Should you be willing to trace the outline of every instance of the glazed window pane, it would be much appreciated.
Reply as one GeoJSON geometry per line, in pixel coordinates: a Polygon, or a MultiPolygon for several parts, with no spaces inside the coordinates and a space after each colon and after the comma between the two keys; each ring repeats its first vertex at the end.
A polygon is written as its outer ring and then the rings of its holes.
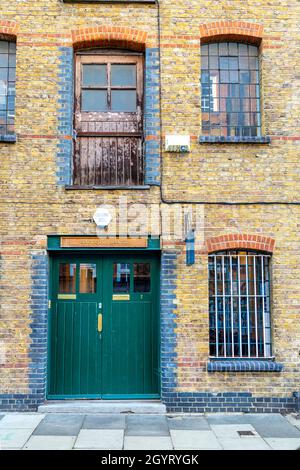
{"type": "Polygon", "coordinates": [[[249,136],[253,137],[261,135],[260,100],[258,48],[250,45],[230,42],[216,43],[201,46],[201,85],[202,99],[201,103],[202,113],[202,129],[203,135],[243,137],[249,136]],[[233,98],[240,98],[239,102],[233,100],[233,98]],[[253,110],[253,105],[252,101],[256,103],[253,110]],[[256,111],[250,115],[249,111],[256,111]]]}

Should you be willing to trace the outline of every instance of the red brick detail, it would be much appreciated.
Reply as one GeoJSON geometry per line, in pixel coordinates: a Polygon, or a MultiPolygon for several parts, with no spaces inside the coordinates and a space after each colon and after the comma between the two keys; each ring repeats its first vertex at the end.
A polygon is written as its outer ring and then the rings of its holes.
{"type": "Polygon", "coordinates": [[[275,239],[270,237],[256,234],[241,234],[228,234],[215,237],[208,238],[206,241],[206,246],[208,253],[210,253],[221,250],[240,249],[251,249],[261,251],[265,251],[271,253],[274,251],[275,243],[275,239]]]}
{"type": "Polygon", "coordinates": [[[263,26],[260,24],[241,21],[217,21],[212,23],[200,24],[200,33],[201,43],[205,43],[210,42],[226,40],[233,41],[241,41],[258,45],[260,44],[262,39],[263,33],[263,26]]]}
{"type": "Polygon", "coordinates": [[[0,20],[0,39],[16,40],[17,33],[19,29],[19,25],[14,21],[6,20],[0,20]]]}
{"type": "Polygon", "coordinates": [[[85,28],[74,30],[72,32],[72,40],[74,48],[77,49],[85,47],[93,47],[97,46],[106,47],[113,47],[133,50],[138,51],[144,51],[147,39],[147,32],[126,27],[106,26],[94,26],[96,27],[85,28]]]}

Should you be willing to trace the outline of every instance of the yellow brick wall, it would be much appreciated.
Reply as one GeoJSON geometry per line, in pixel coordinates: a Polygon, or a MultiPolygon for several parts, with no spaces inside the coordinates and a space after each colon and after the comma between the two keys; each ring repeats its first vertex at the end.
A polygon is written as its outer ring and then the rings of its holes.
{"type": "MultiPolygon", "coordinates": [[[[166,200],[243,202],[272,201],[299,202],[299,62],[294,61],[299,55],[299,2],[273,0],[266,5],[253,0],[237,1],[161,0],[161,77],[162,135],[187,132],[192,138],[191,153],[182,155],[163,152],[163,192],[166,200]],[[197,144],[201,131],[200,87],[200,24],[223,20],[241,20],[262,24],[264,28],[262,60],[263,113],[265,132],[273,137],[270,145],[197,144]]],[[[1,214],[0,231],[2,241],[0,339],[6,352],[6,367],[0,367],[0,393],[25,393],[27,389],[30,336],[29,320],[31,287],[30,256],[32,250],[45,248],[47,234],[95,234],[95,227],[90,221],[95,208],[104,202],[117,203],[119,195],[128,195],[129,202],[160,203],[160,191],[154,187],[147,191],[67,191],[56,184],[56,157],[58,141],[59,47],[70,44],[71,30],[106,25],[128,27],[147,32],[153,45],[158,46],[156,5],[88,4],[65,4],[58,0],[25,1],[1,0],[0,21],[11,20],[18,22],[16,126],[17,144],[0,143],[1,214]]],[[[177,274],[177,350],[179,364],[187,357],[197,365],[178,366],[179,391],[250,389],[258,395],[279,395],[288,393],[299,386],[300,323],[297,319],[299,300],[299,211],[296,206],[268,205],[233,206],[205,205],[205,236],[215,236],[225,233],[257,233],[275,237],[276,245],[273,260],[273,296],[272,315],[275,357],[286,364],[283,374],[207,374],[205,369],[208,353],[208,315],[207,254],[197,254],[195,266],[186,267],[184,253],[180,253],[177,274]]]]}

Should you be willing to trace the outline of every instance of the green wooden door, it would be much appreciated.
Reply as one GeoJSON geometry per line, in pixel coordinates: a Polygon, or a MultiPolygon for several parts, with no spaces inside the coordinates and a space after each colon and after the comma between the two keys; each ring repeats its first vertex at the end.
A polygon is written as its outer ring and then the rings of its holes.
{"type": "Polygon", "coordinates": [[[153,398],[159,396],[159,324],[158,307],[159,291],[158,260],[152,257],[83,255],[69,255],[56,257],[52,263],[52,303],[50,312],[49,331],[50,341],[48,383],[48,398],[153,398]]]}
{"type": "Polygon", "coordinates": [[[64,258],[58,258],[53,261],[52,278],[52,301],[49,324],[50,328],[49,388],[49,396],[58,397],[98,397],[101,393],[101,335],[98,331],[98,315],[101,310],[102,288],[102,259],[81,256],[69,256],[64,258]]]}
{"type": "Polygon", "coordinates": [[[154,398],[159,396],[159,327],[158,304],[159,295],[158,282],[158,262],[155,258],[116,256],[104,260],[103,265],[104,296],[103,327],[103,363],[102,386],[103,398],[136,398],[143,397],[154,398]]]}

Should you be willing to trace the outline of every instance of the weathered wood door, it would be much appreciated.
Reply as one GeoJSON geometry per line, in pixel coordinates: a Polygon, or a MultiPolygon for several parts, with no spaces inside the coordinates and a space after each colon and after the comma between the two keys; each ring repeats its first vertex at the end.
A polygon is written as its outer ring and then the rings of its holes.
{"type": "Polygon", "coordinates": [[[76,56],[75,89],[75,124],[76,136],[74,148],[73,171],[73,184],[81,186],[126,186],[143,184],[143,59],[142,55],[110,54],[95,54],[81,55],[79,52],[76,56]]]}

